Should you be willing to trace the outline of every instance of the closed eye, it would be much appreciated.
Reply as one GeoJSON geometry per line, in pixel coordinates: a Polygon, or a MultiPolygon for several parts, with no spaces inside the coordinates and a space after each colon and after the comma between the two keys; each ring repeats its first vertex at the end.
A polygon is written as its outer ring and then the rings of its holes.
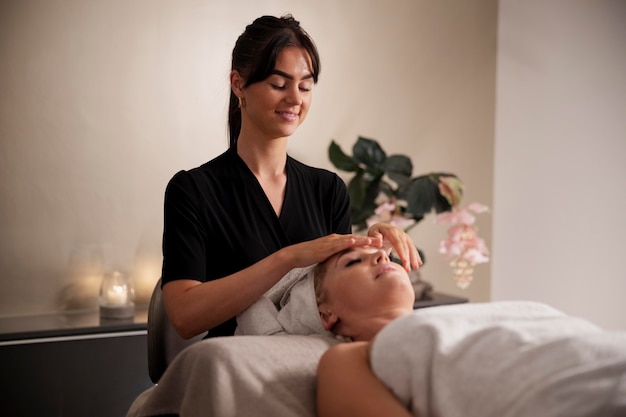
{"type": "Polygon", "coordinates": [[[347,262],[346,261],[345,268],[347,268],[353,265],[357,264],[361,262],[361,259],[359,258],[354,258],[356,259],[352,259],[347,262]]]}
{"type": "MultiPolygon", "coordinates": [[[[271,84],[271,87],[276,90],[284,90],[288,87],[285,85],[271,84]]],[[[313,89],[311,87],[301,86],[300,85],[299,90],[302,92],[309,92],[313,89]]]]}

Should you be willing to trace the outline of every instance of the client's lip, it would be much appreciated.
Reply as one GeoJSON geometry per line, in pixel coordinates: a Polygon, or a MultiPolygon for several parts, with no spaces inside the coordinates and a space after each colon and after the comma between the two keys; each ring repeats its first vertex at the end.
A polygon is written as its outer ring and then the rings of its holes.
{"type": "Polygon", "coordinates": [[[382,275],[388,272],[392,272],[396,271],[396,269],[393,265],[389,264],[387,264],[383,266],[377,271],[375,278],[377,279],[378,278],[382,275]]]}

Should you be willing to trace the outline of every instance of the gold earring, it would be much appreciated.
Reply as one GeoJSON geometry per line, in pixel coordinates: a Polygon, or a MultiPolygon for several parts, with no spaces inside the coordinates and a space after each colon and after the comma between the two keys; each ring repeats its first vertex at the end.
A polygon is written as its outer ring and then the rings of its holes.
{"type": "Polygon", "coordinates": [[[239,108],[245,108],[246,106],[246,102],[244,97],[238,97],[239,102],[238,105],[239,108]]]}

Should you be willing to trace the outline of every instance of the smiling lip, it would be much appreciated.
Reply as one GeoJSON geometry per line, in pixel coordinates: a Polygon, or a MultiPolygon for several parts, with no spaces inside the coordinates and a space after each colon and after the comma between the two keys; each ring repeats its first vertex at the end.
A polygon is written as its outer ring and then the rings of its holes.
{"type": "Polygon", "coordinates": [[[284,119],[288,121],[292,122],[297,120],[299,116],[299,113],[287,111],[276,111],[277,114],[284,119]]]}

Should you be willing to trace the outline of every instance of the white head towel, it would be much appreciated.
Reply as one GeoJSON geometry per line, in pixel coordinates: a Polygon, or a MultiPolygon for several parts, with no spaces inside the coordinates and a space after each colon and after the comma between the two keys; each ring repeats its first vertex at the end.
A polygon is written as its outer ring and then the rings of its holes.
{"type": "Polygon", "coordinates": [[[313,273],[315,264],[307,267],[294,269],[287,274],[257,301],[237,317],[237,325],[236,335],[255,335],[286,334],[309,335],[316,334],[334,336],[331,332],[324,329],[318,311],[314,288],[314,278],[313,273]]]}

